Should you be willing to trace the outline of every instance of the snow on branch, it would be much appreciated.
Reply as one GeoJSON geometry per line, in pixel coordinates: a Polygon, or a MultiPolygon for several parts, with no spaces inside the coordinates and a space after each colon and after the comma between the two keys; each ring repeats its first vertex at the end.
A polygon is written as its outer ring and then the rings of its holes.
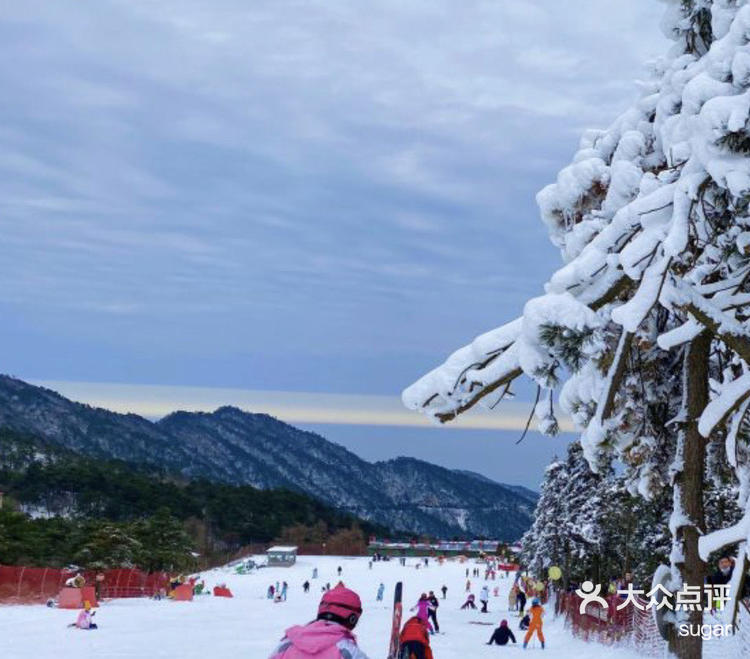
{"type": "Polygon", "coordinates": [[[407,408],[423,412],[442,422],[450,420],[502,386],[509,383],[521,374],[515,341],[521,333],[522,319],[520,318],[478,337],[472,343],[454,352],[442,365],[428,373],[402,392],[402,401],[407,408]]]}
{"type": "Polygon", "coordinates": [[[702,559],[706,561],[712,553],[718,551],[724,547],[741,542],[750,542],[750,511],[748,511],[738,523],[730,527],[718,530],[703,536],[699,540],[699,552],[702,559]]]}
{"type": "Polygon", "coordinates": [[[710,402],[704,410],[699,420],[698,428],[701,435],[708,438],[712,431],[726,420],[729,416],[735,412],[750,395],[750,372],[723,386],[721,394],[710,402]]]}

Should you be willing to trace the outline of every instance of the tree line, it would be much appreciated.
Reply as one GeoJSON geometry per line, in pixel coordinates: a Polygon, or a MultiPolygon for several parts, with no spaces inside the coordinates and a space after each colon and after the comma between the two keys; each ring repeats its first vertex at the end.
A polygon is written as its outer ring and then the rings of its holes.
{"type": "Polygon", "coordinates": [[[95,460],[51,445],[40,440],[0,428],[0,491],[5,492],[5,503],[0,513],[0,563],[48,566],[78,565],[96,568],[136,565],[149,570],[188,569],[200,555],[202,564],[218,559],[245,546],[293,537],[303,528],[315,529],[315,540],[360,548],[369,534],[388,535],[388,530],[338,511],[302,493],[286,490],[259,490],[250,486],[236,486],[204,480],[186,481],[177,476],[115,460],[95,460]]]}

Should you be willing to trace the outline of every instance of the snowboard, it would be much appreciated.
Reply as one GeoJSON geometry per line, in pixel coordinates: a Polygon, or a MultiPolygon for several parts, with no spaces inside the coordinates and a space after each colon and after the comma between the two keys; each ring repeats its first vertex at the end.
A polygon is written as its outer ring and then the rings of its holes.
{"type": "Polygon", "coordinates": [[[388,654],[387,659],[398,659],[400,629],[402,616],[402,591],[403,589],[402,582],[397,582],[394,593],[393,615],[392,620],[392,627],[388,654]]]}

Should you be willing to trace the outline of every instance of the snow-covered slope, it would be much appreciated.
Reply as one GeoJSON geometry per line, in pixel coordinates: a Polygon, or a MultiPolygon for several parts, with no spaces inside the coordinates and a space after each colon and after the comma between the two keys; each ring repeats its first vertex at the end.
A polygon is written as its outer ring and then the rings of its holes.
{"type": "MultiPolygon", "coordinates": [[[[375,563],[369,571],[366,558],[302,557],[293,568],[265,568],[252,575],[238,576],[222,568],[203,575],[209,587],[224,581],[233,591],[234,599],[203,597],[190,603],[144,600],[116,600],[104,604],[95,615],[100,628],[89,633],[64,627],[75,618],[75,612],[36,606],[4,607],[0,622],[0,650],[14,659],[93,657],[100,659],[162,658],[199,659],[266,659],[287,627],[313,620],[323,583],[337,583],[336,567],[342,565],[344,582],[362,596],[364,612],[356,631],[361,649],[372,659],[385,657],[391,624],[391,603],[394,584],[400,579],[404,584],[405,616],[422,592],[448,587],[448,595],[437,611],[442,633],[431,638],[435,659],[478,659],[521,654],[518,620],[507,608],[507,594],[512,578],[489,582],[491,590],[498,585],[498,597],[491,596],[489,616],[459,609],[465,597],[465,566],[454,562],[440,567],[431,560],[429,568],[414,569],[417,559],[410,559],[404,568],[396,562],[375,563]],[[502,618],[508,618],[519,643],[514,647],[486,646],[493,627],[502,618]],[[288,601],[276,604],[263,596],[269,584],[285,580],[290,584],[288,601]],[[309,594],[302,593],[302,582],[311,578],[313,566],[320,570],[309,594]],[[385,602],[376,602],[376,591],[381,580],[386,588],[385,602]]],[[[546,654],[557,659],[636,659],[636,652],[574,639],[548,608],[545,624],[546,654]]],[[[533,640],[527,652],[537,655],[543,651],[533,640]]],[[[478,595],[481,582],[474,583],[474,593],[478,595]]]]}

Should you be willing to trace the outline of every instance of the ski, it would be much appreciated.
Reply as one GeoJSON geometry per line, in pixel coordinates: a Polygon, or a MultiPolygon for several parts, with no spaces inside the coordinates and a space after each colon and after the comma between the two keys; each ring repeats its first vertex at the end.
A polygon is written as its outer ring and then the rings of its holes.
{"type": "Polygon", "coordinates": [[[402,582],[397,582],[394,593],[393,613],[391,634],[388,654],[387,659],[397,659],[399,648],[399,641],[402,613],[402,582]]]}

